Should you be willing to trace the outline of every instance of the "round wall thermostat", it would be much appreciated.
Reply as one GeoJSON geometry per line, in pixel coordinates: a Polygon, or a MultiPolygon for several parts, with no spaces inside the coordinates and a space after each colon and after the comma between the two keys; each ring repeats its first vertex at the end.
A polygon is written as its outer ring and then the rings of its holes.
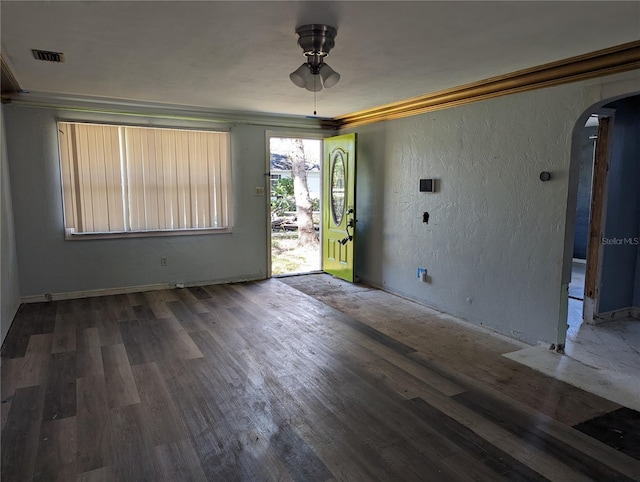
{"type": "Polygon", "coordinates": [[[545,182],[550,180],[551,176],[550,172],[544,171],[542,172],[541,172],[539,176],[541,181],[545,182]]]}

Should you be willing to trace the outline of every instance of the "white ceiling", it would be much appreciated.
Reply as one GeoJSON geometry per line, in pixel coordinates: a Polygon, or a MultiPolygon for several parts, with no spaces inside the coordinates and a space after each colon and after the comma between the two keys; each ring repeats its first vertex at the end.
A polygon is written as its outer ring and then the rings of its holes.
{"type": "Polygon", "coordinates": [[[333,117],[640,39],[640,2],[552,1],[548,2],[364,1],[317,2],[181,1],[4,1],[0,2],[2,53],[23,90],[155,102],[227,110],[300,115],[313,114],[313,94],[292,84],[287,76],[305,60],[296,42],[295,27],[307,23],[327,23],[339,29],[335,47],[326,62],[343,76],[336,86],[318,93],[318,116],[333,117]],[[31,48],[64,52],[64,64],[45,63],[32,58],[31,48]]]}

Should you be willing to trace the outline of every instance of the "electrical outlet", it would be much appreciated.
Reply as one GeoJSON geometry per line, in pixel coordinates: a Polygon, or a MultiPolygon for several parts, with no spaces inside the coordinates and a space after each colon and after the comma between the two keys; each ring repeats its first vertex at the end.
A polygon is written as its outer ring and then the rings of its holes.
{"type": "Polygon", "coordinates": [[[257,186],[255,189],[255,196],[264,196],[264,191],[265,193],[264,187],[260,186],[257,186]]]}
{"type": "Polygon", "coordinates": [[[160,264],[162,267],[166,267],[167,265],[167,257],[161,257],[160,260],[160,264]]]}
{"type": "Polygon", "coordinates": [[[417,278],[419,281],[426,282],[427,280],[427,269],[425,268],[417,268],[417,278]]]}

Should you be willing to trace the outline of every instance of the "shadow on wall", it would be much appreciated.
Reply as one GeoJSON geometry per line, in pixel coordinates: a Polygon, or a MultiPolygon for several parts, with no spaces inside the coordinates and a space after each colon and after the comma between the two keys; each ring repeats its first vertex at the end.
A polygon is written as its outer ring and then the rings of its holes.
{"type": "Polygon", "coordinates": [[[597,139],[598,125],[584,127],[581,136],[581,146],[579,172],[576,214],[574,242],[573,258],[586,259],[587,251],[589,221],[591,201],[592,179],[592,173],[594,161],[594,153],[595,143],[597,139]]]}
{"type": "Polygon", "coordinates": [[[374,157],[373,152],[384,153],[386,149],[384,130],[381,124],[376,128],[374,124],[368,132],[358,134],[357,154],[356,203],[357,229],[355,261],[356,276],[369,280],[380,280],[384,284],[383,269],[384,263],[374,262],[383,252],[383,228],[385,224],[384,193],[384,187],[385,173],[380,171],[385,167],[371,161],[374,157]]]}

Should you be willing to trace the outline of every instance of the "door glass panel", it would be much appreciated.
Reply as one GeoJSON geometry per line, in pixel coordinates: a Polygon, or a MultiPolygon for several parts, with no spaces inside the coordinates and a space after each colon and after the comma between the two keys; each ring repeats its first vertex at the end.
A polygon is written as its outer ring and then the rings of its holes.
{"type": "Polygon", "coordinates": [[[332,164],[331,187],[331,204],[333,220],[336,226],[340,225],[344,214],[345,200],[345,169],[344,160],[341,152],[337,151],[334,156],[332,164]]]}

